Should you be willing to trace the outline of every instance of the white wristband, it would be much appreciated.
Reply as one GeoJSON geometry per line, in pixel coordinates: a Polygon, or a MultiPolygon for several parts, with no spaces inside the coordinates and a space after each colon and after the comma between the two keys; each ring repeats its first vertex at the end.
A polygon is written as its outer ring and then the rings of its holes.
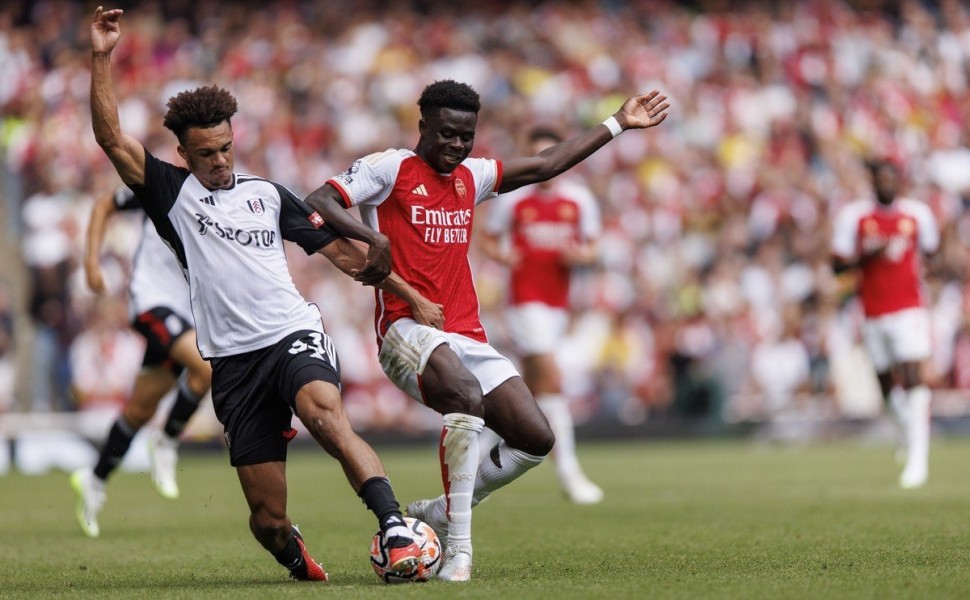
{"type": "Polygon", "coordinates": [[[609,130],[614,138],[624,131],[618,122],[615,116],[611,116],[605,120],[601,123],[606,126],[609,130]]]}

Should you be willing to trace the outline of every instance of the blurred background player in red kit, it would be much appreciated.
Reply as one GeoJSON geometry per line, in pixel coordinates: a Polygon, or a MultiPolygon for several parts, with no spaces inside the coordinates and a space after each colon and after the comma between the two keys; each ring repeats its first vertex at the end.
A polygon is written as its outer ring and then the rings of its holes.
{"type": "MultiPolygon", "coordinates": [[[[592,192],[576,178],[569,175],[518,189],[499,197],[492,203],[481,239],[481,247],[486,255],[511,269],[505,316],[510,339],[520,358],[523,378],[549,422],[556,439],[552,455],[561,487],[571,501],[580,504],[594,504],[603,500],[603,491],[586,477],[576,455],[574,425],[568,397],[562,388],[562,379],[555,352],[562,342],[569,324],[570,279],[574,268],[593,265],[598,257],[596,240],[601,230],[600,213],[592,192]]],[[[527,141],[532,154],[537,154],[549,147],[563,141],[561,134],[552,127],[538,127],[530,131],[527,141]]],[[[488,452],[494,444],[480,437],[480,451],[488,452]]],[[[496,435],[490,430],[485,430],[484,436],[496,435]]]]}
{"type": "Polygon", "coordinates": [[[931,355],[931,329],[923,291],[921,254],[933,254],[939,245],[940,233],[930,208],[925,204],[901,195],[902,175],[898,166],[886,159],[867,163],[872,178],[874,197],[857,200],[842,208],[834,223],[832,245],[834,267],[837,273],[854,268],[859,270],[859,294],[865,316],[863,335],[866,348],[877,374],[884,400],[901,428],[906,449],[905,466],[899,481],[900,486],[907,489],[923,486],[927,480],[930,424],[930,389],[924,384],[920,371],[921,363],[931,355]]]}

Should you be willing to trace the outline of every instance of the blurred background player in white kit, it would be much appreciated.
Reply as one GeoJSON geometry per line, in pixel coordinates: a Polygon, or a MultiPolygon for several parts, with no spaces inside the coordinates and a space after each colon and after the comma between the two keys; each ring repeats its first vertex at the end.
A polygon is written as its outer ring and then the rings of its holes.
{"type": "MultiPolygon", "coordinates": [[[[94,468],[81,469],[73,473],[70,481],[78,496],[77,517],[82,530],[91,537],[99,536],[98,515],[106,498],[104,488],[107,478],[122,461],[138,431],[153,417],[162,398],[175,386],[177,395],[163,429],[153,432],[149,440],[152,482],[164,498],[175,499],[179,494],[175,473],[177,461],[178,437],[211,385],[211,366],[201,356],[197,346],[187,282],[173,252],[158,236],[150,220],[144,216],[140,242],[133,256],[128,292],[128,309],[132,327],[145,338],[146,345],[142,368],[137,377],[129,400],[111,428],[94,468]]],[[[88,286],[97,294],[105,294],[107,287],[99,259],[109,218],[118,211],[139,210],[143,207],[129,188],[121,186],[114,193],[101,196],[94,205],[88,227],[84,267],[88,286]]]]}
{"type": "Polygon", "coordinates": [[[907,489],[923,486],[928,476],[931,390],[924,384],[920,371],[922,362],[931,356],[931,329],[923,291],[921,254],[932,254],[939,246],[940,233],[930,208],[925,204],[901,195],[902,177],[899,167],[886,159],[866,164],[872,178],[875,198],[861,199],[848,204],[840,210],[833,227],[832,251],[834,268],[837,273],[853,268],[859,271],[858,291],[865,316],[863,335],[866,348],[877,374],[884,400],[901,428],[906,448],[905,466],[899,480],[900,486],[907,489]]]}
{"type": "MultiPolygon", "coordinates": [[[[590,191],[575,178],[557,178],[515,190],[493,201],[480,241],[486,255],[510,269],[506,316],[509,336],[520,358],[523,378],[549,422],[556,439],[552,454],[561,487],[570,500],[578,504],[595,504],[603,499],[603,491],[583,473],[576,454],[574,425],[568,395],[564,394],[560,369],[556,361],[555,350],[562,342],[569,324],[570,279],[574,268],[594,264],[598,259],[597,240],[601,230],[599,209],[590,191]]],[[[530,131],[527,141],[530,154],[536,154],[564,140],[559,132],[551,127],[538,127],[530,131]]],[[[496,434],[486,428],[479,442],[480,453],[485,454],[497,443],[496,434]]]]}

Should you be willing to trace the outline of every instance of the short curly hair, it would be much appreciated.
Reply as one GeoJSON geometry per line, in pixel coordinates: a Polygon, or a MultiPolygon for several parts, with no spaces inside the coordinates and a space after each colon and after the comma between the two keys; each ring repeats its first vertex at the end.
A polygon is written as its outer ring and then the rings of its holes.
{"type": "Polygon", "coordinates": [[[176,135],[180,142],[184,143],[184,138],[188,129],[193,127],[202,128],[214,127],[224,121],[229,121],[231,126],[231,118],[238,110],[237,100],[226,90],[213,85],[181,92],[168,100],[166,113],[163,124],[176,135]]]}
{"type": "Polygon", "coordinates": [[[449,79],[437,81],[425,87],[418,101],[419,106],[422,117],[430,116],[434,111],[444,108],[466,112],[471,112],[476,114],[480,111],[481,105],[479,94],[468,84],[458,82],[449,79]]]}

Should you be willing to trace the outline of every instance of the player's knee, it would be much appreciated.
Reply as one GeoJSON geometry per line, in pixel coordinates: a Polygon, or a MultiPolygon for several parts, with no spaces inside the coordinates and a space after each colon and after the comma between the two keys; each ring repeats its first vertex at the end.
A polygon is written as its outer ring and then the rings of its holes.
{"type": "Polygon", "coordinates": [[[480,387],[475,379],[468,381],[462,381],[460,385],[453,386],[448,392],[440,395],[438,402],[441,414],[458,413],[480,417],[484,416],[483,398],[480,387]]]}
{"type": "Polygon", "coordinates": [[[186,383],[193,394],[197,396],[202,396],[210,389],[212,376],[211,370],[208,366],[208,363],[203,363],[199,366],[189,367],[186,383]]]}
{"type": "Polygon", "coordinates": [[[127,404],[123,411],[123,416],[126,423],[130,428],[136,431],[140,429],[151,419],[154,414],[156,406],[146,406],[138,402],[132,401],[127,404]]]}

